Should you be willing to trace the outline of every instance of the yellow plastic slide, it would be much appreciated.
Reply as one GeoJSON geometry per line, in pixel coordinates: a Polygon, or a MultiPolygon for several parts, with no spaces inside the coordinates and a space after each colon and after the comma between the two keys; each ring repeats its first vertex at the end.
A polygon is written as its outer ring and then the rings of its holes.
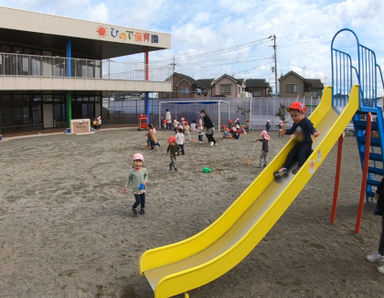
{"type": "Polygon", "coordinates": [[[144,273],[152,288],[156,298],[168,297],[187,292],[210,282],[224,274],[243,260],[268,232],[288,208],[324,160],[358,109],[358,98],[359,86],[353,86],[349,102],[340,114],[332,108],[332,88],[328,86],[325,90],[319,105],[309,117],[321,135],[314,140],[313,147],[314,151],[296,175],[291,174],[277,183],[273,177],[273,172],[281,166],[285,160],[288,153],[294,144],[291,139],[270,163],[219,218],[204,230],[189,238],[176,243],[146,251],[140,258],[139,267],[140,274],[144,273]]]}

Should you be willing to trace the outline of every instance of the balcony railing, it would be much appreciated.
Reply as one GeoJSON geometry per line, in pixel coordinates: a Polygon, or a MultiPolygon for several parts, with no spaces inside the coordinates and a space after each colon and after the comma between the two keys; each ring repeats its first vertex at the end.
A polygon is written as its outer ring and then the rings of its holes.
{"type": "MultiPolygon", "coordinates": [[[[46,56],[6,53],[0,53],[0,76],[23,76],[46,77],[69,77],[68,70],[70,66],[70,77],[75,78],[113,79],[114,80],[146,80],[146,72],[144,63],[121,62],[110,60],[97,60],[89,59],[69,58],[54,56],[46,56]]],[[[149,66],[149,81],[163,81],[170,77],[172,73],[172,69],[169,65],[161,66],[149,66]]]]}

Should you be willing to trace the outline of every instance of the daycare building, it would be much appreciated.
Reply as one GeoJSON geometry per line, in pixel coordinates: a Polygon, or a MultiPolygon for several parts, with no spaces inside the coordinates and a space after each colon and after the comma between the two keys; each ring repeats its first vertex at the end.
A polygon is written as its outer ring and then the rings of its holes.
{"type": "Polygon", "coordinates": [[[149,61],[149,52],[170,48],[170,34],[129,28],[120,26],[87,21],[2,7],[0,7],[0,133],[68,127],[71,119],[92,119],[102,114],[102,97],[108,97],[112,94],[128,93],[172,92],[171,82],[165,80],[152,72],[149,61]],[[141,68],[129,70],[122,67],[119,72],[111,73],[111,58],[143,53],[141,68]]]}

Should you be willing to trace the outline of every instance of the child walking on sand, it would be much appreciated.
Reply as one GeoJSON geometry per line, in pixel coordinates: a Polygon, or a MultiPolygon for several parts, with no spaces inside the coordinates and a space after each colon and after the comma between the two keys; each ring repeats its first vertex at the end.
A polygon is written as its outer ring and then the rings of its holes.
{"type": "MultiPolygon", "coordinates": [[[[375,193],[375,199],[377,202],[374,214],[382,217],[381,222],[381,231],[379,243],[378,247],[378,251],[376,251],[371,254],[366,256],[366,260],[370,262],[380,262],[384,261],[384,179],[383,177],[375,193]]],[[[384,265],[377,267],[377,271],[383,274],[384,274],[384,265]]]]}
{"type": "Polygon", "coordinates": [[[176,158],[179,153],[179,147],[176,143],[176,138],[175,136],[171,136],[170,138],[169,136],[168,142],[169,144],[167,150],[167,155],[169,152],[170,156],[170,160],[169,169],[171,172],[172,168],[176,171],[177,171],[176,164],[176,158]]]}
{"type": "Polygon", "coordinates": [[[198,122],[197,127],[198,139],[199,143],[202,143],[203,139],[203,133],[204,129],[201,118],[198,122]]]}
{"type": "Polygon", "coordinates": [[[136,209],[139,204],[140,206],[140,214],[145,215],[145,200],[146,186],[148,178],[148,174],[147,169],[143,167],[144,157],[141,153],[137,153],[133,155],[133,167],[130,171],[123,191],[126,192],[129,187],[132,190],[135,198],[135,202],[132,206],[132,212],[133,216],[137,216],[137,211],[136,209]]]}
{"type": "Polygon", "coordinates": [[[267,159],[266,159],[269,149],[269,144],[270,136],[266,130],[263,130],[260,135],[261,138],[258,138],[254,141],[257,142],[259,141],[262,142],[262,151],[259,160],[259,167],[262,167],[262,161],[264,161],[263,167],[266,167],[267,163],[267,159]]]}
{"type": "Polygon", "coordinates": [[[279,131],[279,137],[283,137],[284,135],[284,122],[281,120],[280,120],[278,125],[279,131]]]}
{"type": "Polygon", "coordinates": [[[296,161],[298,165],[291,171],[295,175],[306,160],[312,152],[312,142],[311,134],[315,137],[319,136],[319,132],[313,127],[313,123],[305,116],[305,105],[299,102],[293,102],[290,106],[285,109],[289,112],[294,123],[291,128],[287,130],[283,127],[283,134],[287,134],[290,135],[295,134],[296,143],[292,150],[290,151],[284,164],[280,169],[274,172],[274,178],[280,178],[287,175],[289,170],[296,161]]]}
{"type": "Polygon", "coordinates": [[[186,154],[185,153],[184,148],[185,140],[183,130],[184,129],[180,126],[178,129],[178,130],[175,137],[176,139],[176,144],[177,144],[182,155],[186,154]]]}
{"type": "Polygon", "coordinates": [[[156,131],[155,128],[153,128],[152,124],[148,124],[147,129],[148,129],[147,138],[148,141],[152,151],[153,150],[155,149],[155,146],[159,146],[160,148],[160,144],[157,141],[156,135],[156,131]]]}

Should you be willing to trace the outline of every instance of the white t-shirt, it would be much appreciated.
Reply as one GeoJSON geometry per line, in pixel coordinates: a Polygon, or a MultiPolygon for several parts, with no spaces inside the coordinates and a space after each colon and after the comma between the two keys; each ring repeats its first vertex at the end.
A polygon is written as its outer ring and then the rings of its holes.
{"type": "Polygon", "coordinates": [[[167,123],[171,123],[172,122],[171,113],[170,111],[167,111],[165,117],[165,121],[166,119],[167,123]]]}
{"type": "Polygon", "coordinates": [[[183,145],[185,142],[184,134],[179,132],[177,132],[176,135],[176,144],[181,145],[183,145]]]}

